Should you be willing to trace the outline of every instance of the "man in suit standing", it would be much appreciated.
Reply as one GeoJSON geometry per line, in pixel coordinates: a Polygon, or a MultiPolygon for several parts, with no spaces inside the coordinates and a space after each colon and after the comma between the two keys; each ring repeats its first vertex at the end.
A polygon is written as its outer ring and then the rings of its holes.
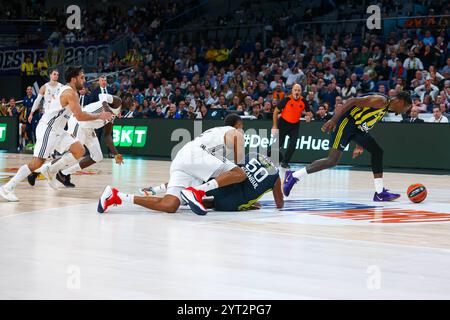
{"type": "Polygon", "coordinates": [[[87,94],[87,90],[84,86],[79,92],[80,104],[81,107],[83,107],[87,105],[91,102],[90,100],[90,96],[91,95],[87,94]]]}
{"type": "MultiPolygon", "coordinates": [[[[92,91],[90,95],[89,100],[87,103],[91,103],[98,102],[99,100],[99,94],[113,94],[113,92],[111,88],[107,86],[107,79],[105,75],[101,75],[99,78],[98,82],[98,86],[94,89],[92,91]]],[[[95,130],[97,137],[103,137],[103,128],[101,128],[95,130]]],[[[110,152],[109,156],[111,159],[112,155],[111,150],[109,150],[110,152]]]]}
{"type": "Polygon", "coordinates": [[[91,92],[90,99],[89,103],[91,103],[99,101],[99,94],[113,94],[113,90],[107,85],[107,79],[105,75],[101,75],[99,78],[98,83],[98,87],[97,87],[91,92]]]}
{"type": "Polygon", "coordinates": [[[414,106],[413,106],[410,112],[410,117],[406,118],[401,121],[403,123],[422,123],[425,121],[422,119],[418,118],[419,112],[419,111],[418,107],[414,106]]]}

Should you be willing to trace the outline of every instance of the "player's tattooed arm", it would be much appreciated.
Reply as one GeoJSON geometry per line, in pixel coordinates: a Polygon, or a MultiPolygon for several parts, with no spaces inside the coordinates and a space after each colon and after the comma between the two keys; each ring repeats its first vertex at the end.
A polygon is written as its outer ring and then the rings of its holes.
{"type": "Polygon", "coordinates": [[[281,188],[281,182],[280,178],[278,178],[273,188],[273,195],[277,208],[280,209],[284,207],[284,199],[283,194],[281,188]]]}

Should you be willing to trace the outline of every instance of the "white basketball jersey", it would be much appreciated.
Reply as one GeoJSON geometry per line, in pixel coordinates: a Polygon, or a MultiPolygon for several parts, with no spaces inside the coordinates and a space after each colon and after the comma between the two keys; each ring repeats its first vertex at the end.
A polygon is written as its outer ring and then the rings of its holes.
{"type": "MultiPolygon", "coordinates": [[[[114,109],[110,108],[114,112],[113,118],[111,121],[101,120],[102,119],[87,121],[77,121],[75,117],[72,115],[69,121],[69,126],[78,124],[80,128],[87,129],[98,129],[104,126],[108,123],[114,120],[115,116],[119,113],[120,109],[114,109]]],[[[99,101],[92,103],[81,108],[85,112],[96,114],[101,113],[103,110],[102,101],[99,101]]]]}
{"type": "Polygon", "coordinates": [[[56,97],[59,93],[61,89],[63,86],[62,84],[58,82],[56,86],[54,86],[50,85],[50,82],[46,82],[44,86],[45,86],[45,91],[43,100],[44,100],[43,104],[44,112],[46,112],[52,101],[52,100],[56,99],[56,97]]]}
{"type": "Polygon", "coordinates": [[[60,100],[62,93],[68,90],[73,90],[69,85],[65,85],[60,88],[59,92],[54,99],[52,99],[50,104],[42,117],[40,121],[45,123],[55,131],[59,132],[63,131],[72,112],[68,105],[63,107],[60,100]]]}
{"type": "Polygon", "coordinates": [[[199,136],[192,141],[193,145],[199,146],[212,154],[223,155],[227,155],[226,148],[224,138],[226,133],[231,130],[235,130],[235,128],[228,126],[224,126],[222,127],[218,127],[212,128],[204,132],[199,136]]]}

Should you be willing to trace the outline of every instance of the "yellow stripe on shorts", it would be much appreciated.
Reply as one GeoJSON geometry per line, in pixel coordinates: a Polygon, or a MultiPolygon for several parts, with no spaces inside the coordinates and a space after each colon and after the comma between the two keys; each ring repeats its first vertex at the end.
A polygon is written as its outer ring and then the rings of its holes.
{"type": "Polygon", "coordinates": [[[272,189],[268,189],[261,195],[257,198],[252,200],[245,204],[243,204],[238,207],[238,211],[245,211],[250,209],[252,205],[258,201],[264,195],[269,192],[273,190],[272,189]]]}
{"type": "Polygon", "coordinates": [[[348,118],[345,118],[340,125],[338,129],[338,133],[337,134],[332,148],[334,149],[338,149],[339,144],[342,136],[343,131],[345,127],[348,122],[348,118]]]}

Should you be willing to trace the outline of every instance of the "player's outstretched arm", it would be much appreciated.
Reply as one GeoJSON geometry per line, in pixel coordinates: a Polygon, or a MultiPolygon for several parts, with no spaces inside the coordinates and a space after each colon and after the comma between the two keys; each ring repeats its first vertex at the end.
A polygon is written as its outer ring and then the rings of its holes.
{"type": "Polygon", "coordinates": [[[109,112],[102,112],[98,114],[94,114],[82,111],[79,101],[78,96],[75,91],[71,90],[66,90],[61,97],[62,102],[66,101],[69,107],[72,111],[75,118],[79,121],[83,121],[104,120],[109,121],[113,118],[113,114],[109,112]]]}
{"type": "Polygon", "coordinates": [[[280,178],[278,178],[273,188],[273,191],[272,191],[275,202],[278,209],[280,209],[284,207],[284,199],[283,194],[281,188],[281,182],[280,178]]]}
{"type": "Polygon", "coordinates": [[[330,132],[335,130],[337,123],[342,116],[354,106],[360,107],[369,106],[376,109],[381,109],[385,107],[387,102],[386,98],[382,96],[378,95],[373,95],[369,96],[350,98],[344,104],[342,108],[336,110],[332,118],[323,125],[321,130],[324,132],[330,132]]]}
{"type": "Polygon", "coordinates": [[[28,118],[28,122],[31,123],[35,112],[39,108],[41,101],[43,98],[45,94],[45,85],[42,85],[38,93],[38,95],[33,104],[30,114],[28,118]]]}
{"type": "Polygon", "coordinates": [[[122,155],[118,152],[114,145],[112,133],[113,133],[113,123],[111,122],[104,126],[104,135],[105,143],[111,152],[114,156],[116,164],[120,165],[124,163],[122,155]]]}

